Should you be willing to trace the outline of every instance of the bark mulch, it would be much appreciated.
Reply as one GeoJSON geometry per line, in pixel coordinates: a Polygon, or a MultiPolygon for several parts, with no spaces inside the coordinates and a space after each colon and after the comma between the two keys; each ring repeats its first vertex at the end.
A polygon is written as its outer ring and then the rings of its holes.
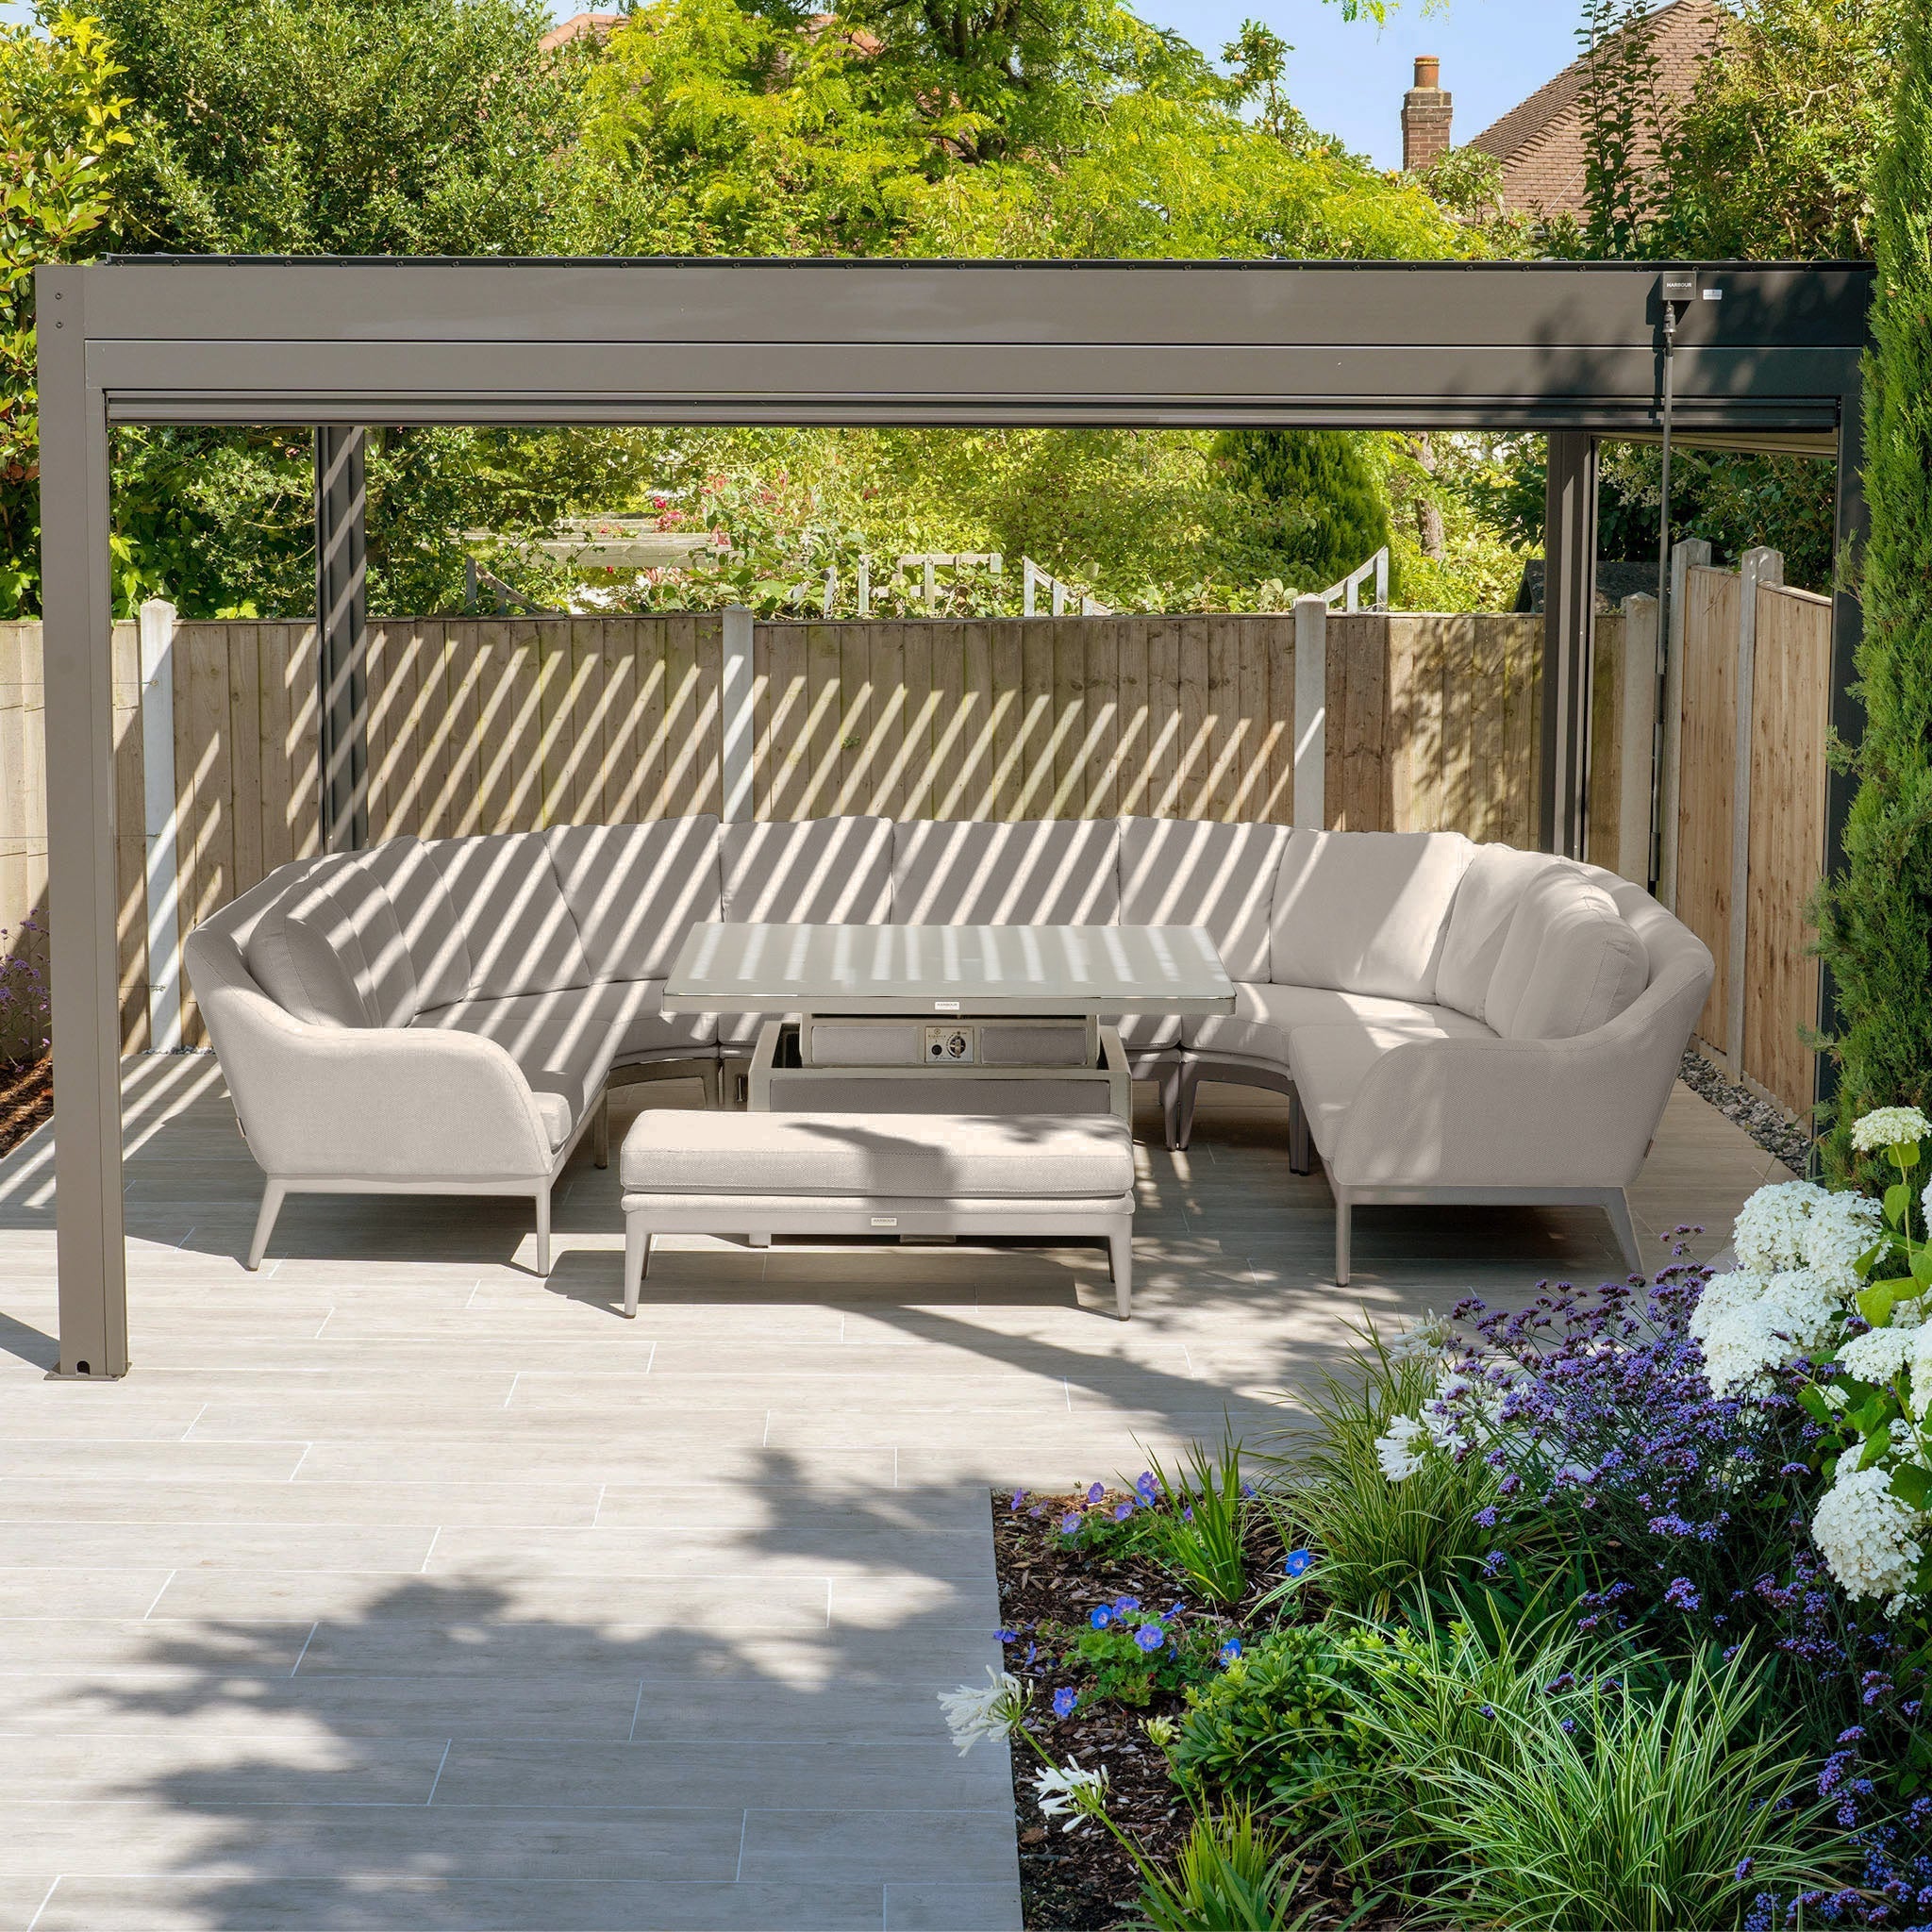
{"type": "Polygon", "coordinates": [[[51,1059],[44,1057],[33,1062],[0,1063],[0,1157],[23,1141],[36,1127],[53,1116],[51,1059]]]}

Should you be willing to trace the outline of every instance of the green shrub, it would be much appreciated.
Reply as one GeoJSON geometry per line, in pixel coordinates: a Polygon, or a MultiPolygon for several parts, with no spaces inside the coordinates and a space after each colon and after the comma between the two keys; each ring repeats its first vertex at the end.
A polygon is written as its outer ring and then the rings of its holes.
{"type": "Polygon", "coordinates": [[[1228,1606],[1239,1604],[1245,1593],[1247,1578],[1244,1536],[1249,1503],[1241,1475],[1240,1446],[1225,1424],[1218,1461],[1199,1441],[1191,1443],[1173,1478],[1150,1452],[1149,1459],[1158,1500],[1141,1519],[1145,1537],[1159,1559],[1212,1601],[1228,1606]]]}
{"type": "Polygon", "coordinates": [[[1474,1578],[1493,1539],[1474,1519],[1494,1498],[1497,1476],[1479,1457],[1427,1457],[1423,1468],[1397,1484],[1387,1480],[1375,1446],[1396,1416],[1417,1416],[1436,1392],[1441,1366],[1435,1355],[1397,1357],[1371,1326],[1346,1372],[1323,1374],[1316,1388],[1303,1397],[1314,1430],[1292,1435],[1293,1447],[1279,1457],[1291,1478],[1278,1496],[1291,1531],[1312,1545],[1321,1560],[1313,1577],[1329,1602],[1342,1610],[1380,1618],[1389,1615],[1398,1598],[1460,1585],[1474,1578]]]}
{"type": "Polygon", "coordinates": [[[1143,1707],[1157,1690],[1174,1694],[1214,1677],[1221,1668],[1221,1655],[1229,1632],[1224,1624],[1143,1611],[1136,1598],[1124,1597],[1112,1606],[1097,1607],[1087,1625],[1042,1624],[1039,1633],[1042,1647],[1058,1651],[1059,1669],[1090,1678],[1091,1688],[1082,1702],[1108,1700],[1143,1707]]]}
{"type": "Polygon", "coordinates": [[[1319,1906],[1293,1912],[1301,1869],[1289,1866],[1284,1840],[1257,1824],[1252,1809],[1241,1807],[1224,1813],[1198,1814],[1171,1873],[1144,1869],[1139,1907],[1141,1932],[1291,1932],[1309,1922],[1319,1906]]]}

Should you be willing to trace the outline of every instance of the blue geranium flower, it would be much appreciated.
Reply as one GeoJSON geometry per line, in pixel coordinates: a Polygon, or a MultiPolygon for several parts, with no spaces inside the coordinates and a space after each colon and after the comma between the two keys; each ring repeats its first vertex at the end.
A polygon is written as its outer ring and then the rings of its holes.
{"type": "Polygon", "coordinates": [[[1113,1621],[1113,1613],[1109,1607],[1104,1605],[1095,1607],[1090,1614],[1090,1624],[1095,1630],[1104,1629],[1113,1621]]]}
{"type": "Polygon", "coordinates": [[[1289,1553],[1284,1563],[1285,1574],[1291,1578],[1298,1578],[1313,1566],[1316,1559],[1312,1552],[1305,1547],[1289,1553]]]}
{"type": "Polygon", "coordinates": [[[1143,1472],[1136,1480],[1134,1487],[1136,1491],[1150,1507],[1158,1501],[1159,1490],[1157,1480],[1151,1472],[1143,1472]]]}
{"type": "Polygon", "coordinates": [[[1160,1624],[1150,1623],[1142,1624],[1135,1634],[1135,1642],[1141,1651],[1150,1653],[1159,1648],[1165,1640],[1165,1633],[1160,1624]]]}
{"type": "Polygon", "coordinates": [[[1126,1521],[1134,1512],[1135,1505],[1130,1501],[1124,1501],[1115,1507],[1112,1519],[1118,1523],[1126,1521]]]}
{"type": "Polygon", "coordinates": [[[1077,1512],[1070,1511],[1062,1516],[1060,1525],[1062,1533],[1069,1536],[1078,1533],[1083,1520],[1077,1512]]]}
{"type": "Polygon", "coordinates": [[[1052,1708],[1056,1718],[1063,1719],[1072,1714],[1078,1702],[1078,1694],[1074,1689],[1062,1687],[1055,1691],[1052,1701],[1052,1708]]]}
{"type": "Polygon", "coordinates": [[[1003,1646],[1012,1644],[1018,1641],[1018,1633],[1011,1629],[1003,1627],[994,1632],[995,1640],[1000,1642],[1003,1646]]]}
{"type": "Polygon", "coordinates": [[[1219,1654],[1220,1661],[1224,1665],[1230,1664],[1243,1655],[1243,1647],[1240,1638],[1230,1638],[1221,1648],[1219,1654]]]}
{"type": "Polygon", "coordinates": [[[1104,1500],[1105,1489],[1103,1484],[1095,1482],[1089,1489],[1087,1492],[1087,1500],[1090,1505],[1097,1506],[1104,1500]]]}
{"type": "Polygon", "coordinates": [[[1132,1595],[1123,1595],[1115,1600],[1111,1607],[1114,1616],[1123,1620],[1132,1612],[1141,1609],[1141,1600],[1132,1595]]]}

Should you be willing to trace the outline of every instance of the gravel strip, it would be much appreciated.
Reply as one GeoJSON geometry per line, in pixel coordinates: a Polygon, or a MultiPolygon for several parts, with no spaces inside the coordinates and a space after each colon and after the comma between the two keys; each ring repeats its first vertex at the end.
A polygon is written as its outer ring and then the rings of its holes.
{"type": "Polygon", "coordinates": [[[1685,1085],[1742,1129],[1758,1145],[1802,1175],[1806,1173],[1810,1144],[1808,1127],[1742,1086],[1728,1081],[1715,1064],[1693,1048],[1685,1052],[1680,1074],[1685,1085]]]}

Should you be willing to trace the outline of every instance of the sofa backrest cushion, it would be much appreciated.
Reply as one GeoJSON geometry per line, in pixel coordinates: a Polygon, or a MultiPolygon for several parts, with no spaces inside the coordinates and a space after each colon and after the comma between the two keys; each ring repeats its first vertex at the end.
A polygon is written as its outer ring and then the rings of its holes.
{"type": "Polygon", "coordinates": [[[721,918],[721,880],[718,818],[708,814],[639,824],[555,826],[542,834],[586,954],[593,981],[633,981],[665,977],[692,924],[721,918]]]}
{"type": "MultiPolygon", "coordinates": [[[[393,913],[414,983],[414,1011],[452,1004],[465,997],[475,970],[460,919],[441,870],[424,841],[411,836],[388,841],[345,858],[338,881],[358,874],[377,887],[393,913]]],[[[408,1024],[408,1018],[383,1024],[408,1024]]]]}
{"type": "Polygon", "coordinates": [[[1485,1019],[1491,983],[1516,908],[1530,882],[1548,869],[1567,862],[1551,855],[1497,844],[1478,844],[1458,886],[1449,915],[1438,974],[1436,994],[1437,1002],[1477,1019],[1485,1019]]]}
{"type": "Polygon", "coordinates": [[[424,841],[447,888],[472,964],[467,997],[489,998],[563,990],[591,984],[591,968],[541,833],[530,832],[424,841]]]}
{"type": "Polygon", "coordinates": [[[1432,1001],[1450,904],[1474,848],[1461,834],[1324,831],[1296,827],[1284,844],[1269,924],[1271,980],[1376,996],[1432,1001]]]}
{"type": "Polygon", "coordinates": [[[294,1019],[310,1025],[362,1028],[381,1024],[363,995],[369,976],[349,913],[324,884],[306,881],[256,922],[244,954],[249,973],[271,997],[294,1019]]]}
{"type": "Polygon", "coordinates": [[[1196,925],[1208,929],[1229,976],[1237,981],[1266,982],[1270,976],[1270,919],[1275,882],[1290,829],[1284,825],[1128,817],[1121,822],[1121,922],[1132,924],[1196,925]]]}
{"type": "Polygon", "coordinates": [[[891,918],[892,822],[880,817],[852,816],[791,822],[731,822],[721,832],[723,911],[726,921],[765,923],[874,924],[891,918]]]}
{"type": "Polygon", "coordinates": [[[1119,821],[1069,819],[1017,822],[904,822],[894,827],[892,872],[892,918],[896,923],[924,924],[1114,924],[1120,921],[1119,821]]]}
{"type": "Polygon", "coordinates": [[[1605,1025],[1636,999],[1647,984],[1650,965],[1641,939],[1622,916],[1611,894],[1573,866],[1546,868],[1524,891],[1499,955],[1485,1008],[1485,1022],[1501,1037],[1520,1039],[1574,1038],[1605,1025]]]}

